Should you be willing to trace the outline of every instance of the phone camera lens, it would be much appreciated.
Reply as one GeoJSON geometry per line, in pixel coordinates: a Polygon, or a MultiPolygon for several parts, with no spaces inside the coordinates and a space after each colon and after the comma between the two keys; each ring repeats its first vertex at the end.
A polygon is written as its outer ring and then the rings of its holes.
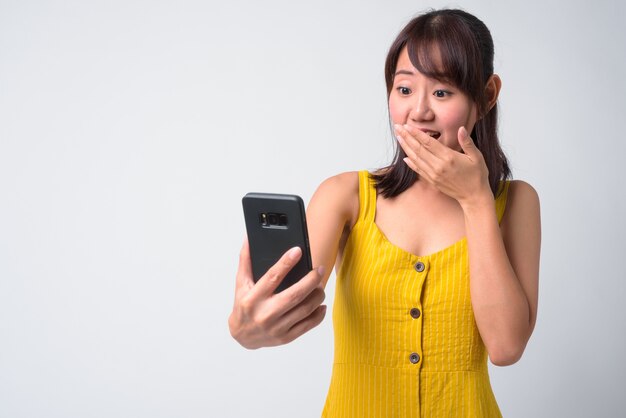
{"type": "Polygon", "coordinates": [[[287,224],[287,216],[285,214],[281,214],[280,216],[279,214],[279,226],[286,226],[287,224]]]}
{"type": "Polygon", "coordinates": [[[278,215],[274,213],[270,213],[269,215],[268,213],[269,224],[272,225],[278,225],[278,215]]]}

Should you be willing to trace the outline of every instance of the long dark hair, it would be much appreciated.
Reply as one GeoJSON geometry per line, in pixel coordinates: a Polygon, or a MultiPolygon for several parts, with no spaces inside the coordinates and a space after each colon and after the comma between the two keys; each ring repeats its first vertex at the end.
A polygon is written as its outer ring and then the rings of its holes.
{"type": "MultiPolygon", "coordinates": [[[[415,68],[424,75],[453,84],[477,104],[479,118],[470,135],[485,160],[489,173],[489,183],[494,196],[498,194],[500,181],[508,178],[511,174],[507,159],[500,146],[497,133],[497,102],[489,111],[485,89],[486,84],[493,71],[494,44],[490,33],[483,21],[464,11],[453,9],[431,11],[412,19],[399,34],[389,49],[385,64],[385,76],[388,99],[392,90],[397,63],[402,50],[406,46],[410,60],[415,68]],[[438,50],[441,58],[440,64],[430,55],[438,50]]],[[[402,161],[406,156],[401,147],[395,144],[396,150],[392,163],[372,175],[379,193],[388,198],[396,196],[404,191],[417,180],[417,174],[402,161]]]]}

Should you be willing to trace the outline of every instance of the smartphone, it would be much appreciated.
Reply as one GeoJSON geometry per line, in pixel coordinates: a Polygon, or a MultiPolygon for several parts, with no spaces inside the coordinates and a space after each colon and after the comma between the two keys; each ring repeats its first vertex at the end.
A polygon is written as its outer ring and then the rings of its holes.
{"type": "Polygon", "coordinates": [[[250,250],[254,282],[258,281],[279,259],[290,248],[297,246],[302,249],[302,256],[298,263],[290,270],[274,292],[278,293],[294,284],[312,270],[312,265],[306,221],[306,216],[303,200],[296,195],[261,193],[248,193],[242,198],[243,209],[250,250]]]}

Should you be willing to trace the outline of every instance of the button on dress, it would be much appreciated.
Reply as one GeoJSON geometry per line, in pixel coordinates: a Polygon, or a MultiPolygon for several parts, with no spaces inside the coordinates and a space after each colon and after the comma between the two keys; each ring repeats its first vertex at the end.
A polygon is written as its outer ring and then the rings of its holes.
{"type": "MultiPolygon", "coordinates": [[[[375,224],[376,192],[373,181],[366,170],[359,173],[359,217],[347,240],[337,276],[333,314],[335,345],[332,376],[322,416],[330,418],[367,417],[501,417],[489,380],[486,349],[476,326],[470,296],[467,242],[464,238],[444,249],[426,256],[416,256],[390,243],[375,224]]],[[[504,212],[509,183],[505,182],[496,200],[496,209],[499,222],[504,212]]]]}

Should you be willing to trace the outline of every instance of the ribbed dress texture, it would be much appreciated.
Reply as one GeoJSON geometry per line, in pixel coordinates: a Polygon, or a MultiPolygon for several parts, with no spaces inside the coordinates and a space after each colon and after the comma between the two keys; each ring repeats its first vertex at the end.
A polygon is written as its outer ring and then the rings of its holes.
{"type": "MultiPolygon", "coordinates": [[[[333,313],[335,344],[332,378],[322,416],[330,418],[364,417],[501,417],[489,380],[486,349],[476,326],[470,296],[467,242],[464,238],[446,248],[426,256],[416,256],[390,243],[375,224],[376,192],[373,181],[366,170],[359,173],[359,217],[348,238],[337,275],[333,313]]],[[[498,221],[503,218],[509,183],[505,182],[496,202],[498,221]]]]}

